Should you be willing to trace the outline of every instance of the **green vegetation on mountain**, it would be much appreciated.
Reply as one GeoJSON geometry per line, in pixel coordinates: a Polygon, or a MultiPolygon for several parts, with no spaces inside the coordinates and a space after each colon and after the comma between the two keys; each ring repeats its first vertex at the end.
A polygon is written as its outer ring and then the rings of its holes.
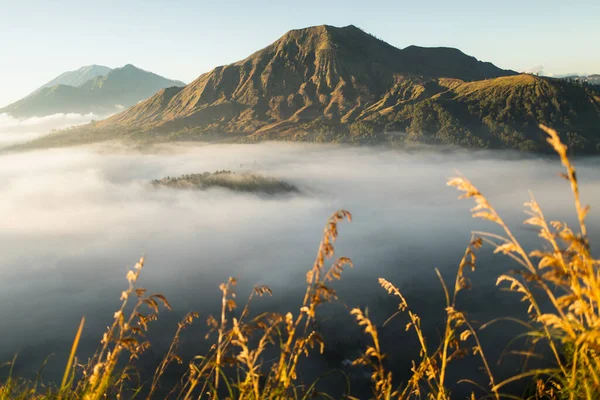
{"type": "Polygon", "coordinates": [[[408,105],[388,116],[380,115],[373,118],[373,122],[383,126],[386,132],[406,131],[406,137],[410,140],[462,145],[471,147],[506,148],[534,151],[544,150],[544,138],[537,129],[538,123],[551,124],[566,134],[564,140],[575,152],[600,152],[600,92],[571,84],[562,80],[536,77],[531,75],[519,75],[475,82],[466,82],[449,79],[440,79],[437,83],[446,90],[423,101],[408,105]]]}
{"type": "Polygon", "coordinates": [[[237,174],[228,170],[223,170],[212,173],[208,172],[193,174],[188,174],[177,177],[167,177],[162,179],[150,181],[156,187],[165,187],[179,189],[198,189],[202,190],[217,187],[240,192],[264,193],[272,195],[282,193],[298,192],[298,189],[293,185],[287,182],[264,176],[253,173],[249,173],[237,174]]]}
{"type": "Polygon", "coordinates": [[[208,139],[216,137],[232,141],[283,140],[354,143],[359,144],[420,142],[449,144],[480,148],[511,148],[525,150],[543,150],[544,139],[536,128],[539,123],[553,125],[566,134],[564,140],[576,151],[596,152],[600,150],[600,92],[592,86],[577,85],[563,80],[539,77],[501,69],[451,48],[425,48],[413,46],[400,50],[352,26],[341,28],[318,26],[289,32],[269,46],[236,63],[219,67],[201,76],[184,88],[162,89],[152,97],[104,121],[42,138],[28,146],[50,146],[94,142],[110,139],[129,139],[137,142],[208,139]]]}
{"type": "Polygon", "coordinates": [[[173,86],[185,86],[184,82],[167,79],[153,73],[142,70],[132,65],[127,65],[123,67],[106,71],[105,75],[100,73],[107,67],[92,66],[83,68],[79,70],[63,74],[28,96],[1,109],[0,113],[7,113],[16,117],[44,116],[59,113],[88,113],[107,114],[116,112],[125,107],[129,107],[151,96],[163,88],[173,86]]]}

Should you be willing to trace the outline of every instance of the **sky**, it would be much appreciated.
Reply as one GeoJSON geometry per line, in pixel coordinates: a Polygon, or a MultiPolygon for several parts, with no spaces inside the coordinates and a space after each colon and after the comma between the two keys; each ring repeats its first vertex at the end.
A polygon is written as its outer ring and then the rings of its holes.
{"type": "Polygon", "coordinates": [[[324,24],[338,26],[355,25],[399,48],[410,45],[455,47],[479,59],[492,62],[500,67],[551,75],[600,73],[600,0],[546,1],[510,0],[489,2],[484,0],[388,0],[384,1],[344,0],[305,0],[299,1],[231,0],[227,1],[179,0],[106,0],[101,2],[84,0],[0,0],[0,107],[18,100],[63,72],[92,64],[105,65],[114,68],[130,63],[163,76],[188,82],[217,66],[236,61],[269,44],[291,29],[324,24]]]}

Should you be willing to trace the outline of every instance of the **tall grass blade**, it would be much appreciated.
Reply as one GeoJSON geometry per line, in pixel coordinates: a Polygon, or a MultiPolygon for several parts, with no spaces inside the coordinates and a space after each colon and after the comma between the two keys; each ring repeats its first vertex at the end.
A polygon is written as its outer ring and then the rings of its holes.
{"type": "Polygon", "coordinates": [[[64,391],[66,387],[72,366],[75,355],[80,339],[84,325],[85,321],[85,317],[82,317],[79,327],[72,345],[71,351],[66,365],[65,370],[61,384],[59,393],[58,398],[60,400],[64,391]]]}

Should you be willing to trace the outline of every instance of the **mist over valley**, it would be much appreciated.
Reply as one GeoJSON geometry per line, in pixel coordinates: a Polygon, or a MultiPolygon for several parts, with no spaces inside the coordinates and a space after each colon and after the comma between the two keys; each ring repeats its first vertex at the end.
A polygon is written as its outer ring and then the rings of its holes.
{"type": "MultiPolygon", "coordinates": [[[[50,379],[59,379],[75,327],[84,314],[87,320],[80,347],[81,353],[91,355],[118,304],[117,299],[126,285],[125,272],[142,254],[147,258],[140,285],[167,297],[174,311],[162,313],[149,330],[154,346],[141,365],[153,365],[165,350],[178,320],[188,311],[197,310],[203,319],[219,312],[219,283],[234,275],[239,280],[239,299],[247,298],[253,285],[269,285],[274,297],[257,300],[255,312],[297,310],[304,290],[304,276],[313,263],[325,222],[333,211],[344,208],[352,212],[353,222],[340,224],[336,255],[351,257],[356,267],[345,271],[342,281],[334,283],[341,301],[327,310],[319,324],[327,341],[326,353],[306,363],[312,372],[341,367],[344,360],[356,357],[364,340],[344,307],[369,307],[372,319],[381,327],[384,344],[399,377],[407,374],[412,350],[401,343],[412,340],[400,321],[384,328],[382,323],[396,310],[396,302],[381,289],[376,278],[383,277],[397,285],[420,313],[426,333],[434,338],[443,312],[443,292],[435,274],[435,267],[451,282],[473,229],[498,231],[490,224],[471,219],[468,202],[458,200],[454,189],[445,187],[446,178],[459,172],[470,178],[498,209],[524,243],[536,244],[536,233],[523,226],[522,205],[531,189],[550,218],[573,222],[567,184],[557,176],[558,160],[508,152],[470,151],[425,147],[414,151],[270,142],[250,145],[158,145],[139,151],[113,144],[6,154],[0,157],[0,219],[0,236],[4,249],[0,269],[2,274],[0,312],[5,317],[0,332],[5,339],[0,347],[0,357],[8,360],[17,352],[16,372],[30,375],[52,354],[44,373],[50,379]],[[211,188],[199,191],[152,187],[151,179],[224,169],[240,173],[251,172],[287,181],[301,191],[273,196],[211,188]]],[[[478,269],[470,276],[474,287],[461,298],[461,306],[474,320],[483,322],[501,315],[521,315],[525,310],[515,297],[493,288],[498,275],[517,265],[488,248],[482,251],[478,269]]],[[[584,199],[592,202],[600,193],[600,182],[596,178],[599,159],[589,158],[578,161],[584,199]]],[[[205,344],[201,322],[184,337],[182,356],[190,356],[205,344]]],[[[513,330],[505,328],[482,333],[483,340],[495,343],[489,353],[499,357],[499,343],[507,343],[513,330]]],[[[589,223],[594,227],[599,218],[592,212],[589,223]]],[[[590,238],[598,237],[598,229],[591,229],[590,238]]]]}

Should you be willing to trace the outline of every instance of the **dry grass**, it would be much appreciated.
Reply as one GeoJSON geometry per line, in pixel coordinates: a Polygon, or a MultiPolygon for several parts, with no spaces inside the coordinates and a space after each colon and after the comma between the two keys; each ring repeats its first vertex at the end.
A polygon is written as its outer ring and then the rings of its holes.
{"type": "MultiPolygon", "coordinates": [[[[509,383],[519,380],[533,381],[535,389],[523,397],[534,399],[598,399],[600,395],[600,263],[591,256],[586,225],[587,206],[581,204],[576,172],[558,135],[554,130],[540,126],[548,135],[548,141],[557,152],[566,171],[563,177],[568,181],[573,195],[578,224],[575,231],[560,221],[547,221],[534,197],[525,204],[529,217],[524,223],[536,228],[542,242],[539,250],[526,251],[487,199],[468,179],[461,177],[450,179],[448,183],[474,202],[473,217],[487,220],[500,227],[504,235],[475,232],[459,264],[453,286],[447,285],[438,273],[446,302],[444,328],[438,346],[430,346],[421,327],[421,319],[411,308],[396,285],[379,277],[380,286],[399,301],[397,314],[407,314],[406,332],[415,335],[420,347],[418,357],[412,363],[412,377],[400,387],[386,366],[386,357],[376,325],[370,320],[368,311],[356,308],[350,311],[370,342],[364,352],[353,364],[371,368],[372,399],[449,399],[453,396],[449,389],[456,382],[448,382],[448,372],[454,361],[469,356],[478,358],[488,382],[471,382],[488,393],[482,398],[519,398],[502,392],[509,383]],[[479,338],[480,330],[494,321],[476,328],[457,307],[457,295],[471,287],[466,271],[475,269],[476,253],[485,244],[493,245],[494,251],[512,258],[520,267],[498,277],[497,284],[520,296],[527,309],[529,319],[519,322],[526,327],[529,347],[518,352],[533,357],[543,344],[553,356],[553,366],[541,369],[528,369],[508,379],[499,382],[495,379],[479,338]]],[[[95,399],[141,397],[143,391],[145,398],[206,399],[226,398],[235,399],[332,398],[316,390],[316,383],[305,385],[298,379],[298,364],[316,351],[323,351],[324,343],[315,325],[319,306],[338,299],[331,282],[340,279],[344,268],[353,264],[349,259],[342,257],[332,262],[339,222],[352,219],[350,213],[342,210],[332,215],[326,225],[314,264],[306,276],[306,291],[299,308],[285,314],[269,312],[251,316],[252,299],[256,296],[271,296],[271,290],[267,286],[256,287],[239,312],[236,296],[236,281],[233,277],[220,285],[222,296],[220,316],[207,318],[209,332],[205,338],[214,341],[208,352],[197,356],[190,362],[180,384],[167,389],[160,387],[161,378],[172,362],[183,363],[177,352],[182,332],[198,318],[198,314],[190,313],[180,322],[170,347],[145,387],[134,383],[135,360],[150,346],[145,336],[149,323],[157,319],[160,307],[171,307],[163,295],[151,294],[135,285],[145,263],[142,258],[127,275],[128,289],[122,292],[120,308],[114,313],[114,321],[104,334],[98,352],[83,365],[75,356],[84,321],[77,332],[61,386],[57,388],[11,377],[0,384],[0,399],[95,399]]]]}

